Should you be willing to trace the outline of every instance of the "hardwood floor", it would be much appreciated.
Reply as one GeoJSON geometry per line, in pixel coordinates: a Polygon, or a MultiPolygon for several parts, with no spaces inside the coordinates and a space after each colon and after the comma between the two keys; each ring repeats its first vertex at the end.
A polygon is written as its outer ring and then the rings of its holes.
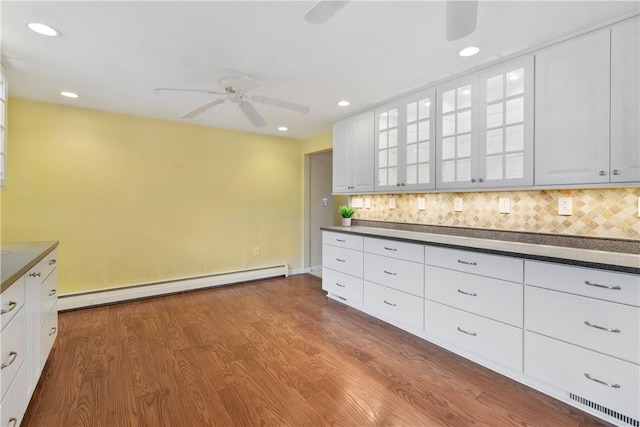
{"type": "Polygon", "coordinates": [[[577,410],[362,313],[326,299],[319,278],[307,275],[268,280],[59,314],[59,336],[24,419],[23,426],[185,426],[215,425],[228,426],[284,425],[307,426],[334,425],[513,426],[592,426],[605,424],[577,410]]]}

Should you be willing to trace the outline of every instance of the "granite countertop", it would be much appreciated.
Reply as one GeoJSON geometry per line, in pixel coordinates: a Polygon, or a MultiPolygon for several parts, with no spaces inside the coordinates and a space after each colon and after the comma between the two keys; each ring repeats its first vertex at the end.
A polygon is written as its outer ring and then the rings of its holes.
{"type": "Polygon", "coordinates": [[[58,246],[58,241],[44,242],[20,243],[3,244],[0,248],[0,282],[1,280],[0,292],[3,292],[18,279],[22,276],[53,250],[58,246]]]}
{"type": "MultiPolygon", "coordinates": [[[[640,254],[627,252],[581,248],[508,240],[504,240],[504,235],[499,239],[473,237],[425,232],[363,226],[356,225],[351,227],[322,227],[323,230],[377,237],[456,248],[476,250],[496,254],[521,257],[527,259],[546,261],[640,274],[640,254]]],[[[631,251],[635,246],[630,244],[631,251]]],[[[598,246],[592,242],[590,246],[598,246]]]]}

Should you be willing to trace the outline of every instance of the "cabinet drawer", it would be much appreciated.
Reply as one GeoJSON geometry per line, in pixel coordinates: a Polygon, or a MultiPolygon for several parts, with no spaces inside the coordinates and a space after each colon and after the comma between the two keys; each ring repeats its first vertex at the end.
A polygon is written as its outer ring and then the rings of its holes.
{"type": "Polygon", "coordinates": [[[23,363],[25,356],[25,335],[26,331],[25,316],[25,310],[20,310],[13,319],[2,332],[0,339],[0,363],[3,367],[0,371],[0,376],[1,390],[0,399],[4,398],[6,393],[23,363]]]}
{"type": "Polygon", "coordinates": [[[55,248],[41,260],[39,264],[42,271],[42,275],[41,277],[43,281],[46,279],[57,266],[58,256],[58,250],[59,249],[55,248]]]}
{"type": "Polygon", "coordinates": [[[0,304],[1,310],[0,321],[1,325],[0,330],[4,329],[9,322],[14,317],[24,304],[25,292],[24,276],[21,277],[2,293],[0,295],[0,304]]]}
{"type": "Polygon", "coordinates": [[[323,231],[323,244],[327,244],[340,247],[356,250],[363,251],[363,236],[355,235],[347,233],[339,233],[335,232],[323,231]]]}
{"type": "Polygon", "coordinates": [[[40,320],[41,318],[41,323],[44,323],[52,309],[56,306],[58,297],[57,294],[58,281],[57,278],[57,268],[48,276],[41,286],[41,296],[42,300],[41,313],[40,320]]]}
{"type": "Polygon", "coordinates": [[[332,270],[327,268],[323,268],[322,275],[322,288],[326,291],[339,299],[354,305],[362,306],[363,302],[363,279],[352,276],[332,270]]]}
{"type": "Polygon", "coordinates": [[[424,299],[402,292],[369,282],[364,281],[364,306],[391,320],[395,320],[409,327],[414,330],[423,330],[423,309],[424,299]]]}
{"type": "Polygon", "coordinates": [[[419,263],[423,263],[424,257],[424,245],[383,239],[372,238],[366,237],[364,241],[364,251],[366,252],[419,263]]]}
{"type": "Polygon", "coordinates": [[[533,287],[526,285],[525,294],[525,325],[526,329],[597,351],[627,360],[634,363],[640,363],[640,309],[636,307],[533,287]]]}
{"type": "Polygon", "coordinates": [[[488,254],[477,252],[426,246],[425,249],[425,264],[454,270],[469,273],[515,282],[523,282],[523,260],[519,259],[488,254]]]}
{"type": "Polygon", "coordinates": [[[570,266],[527,260],[525,264],[525,283],[531,285],[595,298],[637,306],[640,306],[640,276],[632,274],[613,272],[589,268],[570,266]]]}
{"type": "Polygon", "coordinates": [[[54,310],[46,320],[44,324],[41,329],[41,362],[40,366],[44,366],[48,357],[52,347],[58,334],[58,315],[57,310],[54,310]]]}
{"type": "Polygon", "coordinates": [[[26,409],[28,403],[26,393],[26,366],[23,366],[18,372],[13,382],[10,386],[6,396],[0,405],[0,426],[5,427],[19,426],[26,409]],[[17,420],[14,423],[13,419],[17,420]]]}
{"type": "Polygon", "coordinates": [[[364,278],[369,281],[384,285],[405,292],[422,297],[424,296],[424,268],[422,264],[366,253],[364,253],[364,278]]]}
{"type": "Polygon", "coordinates": [[[425,265],[425,298],[516,326],[522,328],[523,320],[523,284],[510,282],[459,272],[425,265]]]}
{"type": "Polygon", "coordinates": [[[323,266],[327,267],[333,270],[345,273],[362,278],[363,276],[363,252],[344,248],[337,247],[325,244],[323,247],[323,266]]]}
{"type": "Polygon", "coordinates": [[[425,328],[426,332],[452,344],[516,370],[522,370],[522,329],[511,326],[427,300],[425,304],[425,328]]]}
{"type": "Polygon", "coordinates": [[[525,373],[548,383],[556,387],[584,398],[637,420],[640,415],[640,366],[550,338],[526,331],[525,336],[525,373]],[[607,382],[610,386],[595,381],[607,382]]]}

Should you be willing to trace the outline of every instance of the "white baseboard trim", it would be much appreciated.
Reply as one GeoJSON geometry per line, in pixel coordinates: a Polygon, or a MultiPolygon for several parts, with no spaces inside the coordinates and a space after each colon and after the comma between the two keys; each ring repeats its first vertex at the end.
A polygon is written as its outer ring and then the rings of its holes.
{"type": "Polygon", "coordinates": [[[291,275],[296,275],[308,273],[310,272],[310,269],[308,268],[304,268],[300,269],[290,270],[288,274],[291,275]]]}
{"type": "Polygon", "coordinates": [[[309,273],[317,277],[322,277],[322,265],[318,265],[314,266],[311,266],[309,270],[310,270],[309,273]]]}
{"type": "Polygon", "coordinates": [[[63,311],[121,302],[138,299],[183,292],[244,282],[294,274],[289,272],[287,265],[274,266],[235,272],[224,273],[208,276],[174,280],[165,282],[151,283],[78,293],[60,294],[58,300],[58,310],[63,311]]]}

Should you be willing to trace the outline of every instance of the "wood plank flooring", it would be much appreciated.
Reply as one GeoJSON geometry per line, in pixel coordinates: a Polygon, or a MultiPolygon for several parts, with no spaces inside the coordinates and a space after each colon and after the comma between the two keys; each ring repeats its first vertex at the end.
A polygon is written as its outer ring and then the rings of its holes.
{"type": "Polygon", "coordinates": [[[269,425],[319,426],[326,425],[495,426],[587,426],[606,425],[599,420],[358,311],[326,299],[319,279],[308,274],[63,313],[59,316],[59,336],[24,419],[23,426],[246,426],[269,425]]]}

